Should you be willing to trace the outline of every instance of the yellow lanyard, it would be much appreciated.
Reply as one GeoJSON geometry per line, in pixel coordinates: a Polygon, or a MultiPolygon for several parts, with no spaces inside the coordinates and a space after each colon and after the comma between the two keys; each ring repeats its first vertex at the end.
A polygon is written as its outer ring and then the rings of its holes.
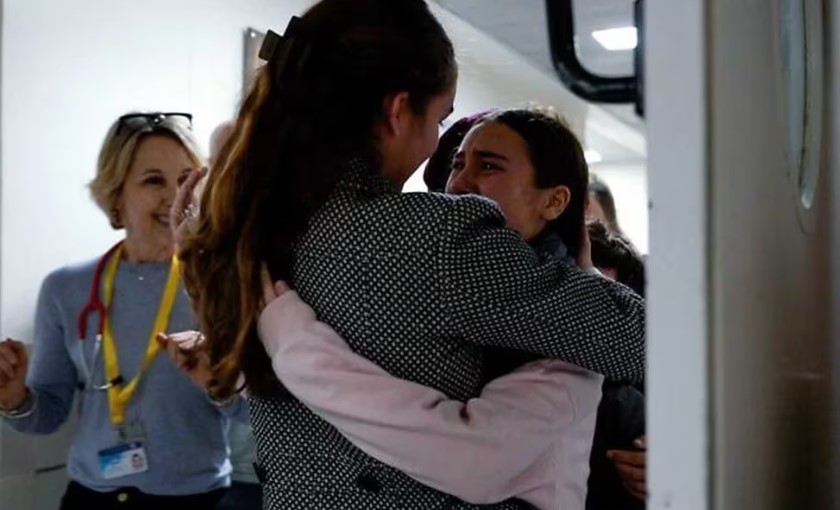
{"type": "Polygon", "coordinates": [[[123,248],[119,248],[113,255],[106,268],[104,284],[106,314],[103,335],[103,355],[107,380],[112,383],[108,390],[108,397],[112,424],[117,427],[121,426],[125,420],[125,412],[129,402],[138,385],[141,378],[152,362],[160,349],[156,336],[158,332],[165,332],[168,326],[169,318],[175,299],[180,277],[180,270],[177,257],[173,256],[165,289],[162,297],[141,368],[132,381],[126,385],[113,383],[120,381],[119,366],[115,341],[109,317],[110,307],[113,297],[114,283],[123,248]]]}

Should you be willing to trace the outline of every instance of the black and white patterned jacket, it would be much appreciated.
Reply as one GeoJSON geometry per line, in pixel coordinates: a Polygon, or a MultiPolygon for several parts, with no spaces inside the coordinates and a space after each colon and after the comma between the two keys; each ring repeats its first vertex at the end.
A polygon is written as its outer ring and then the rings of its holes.
{"type": "MultiPolygon", "coordinates": [[[[489,347],[504,347],[568,361],[616,379],[639,380],[644,375],[644,301],[626,287],[536,254],[515,231],[504,228],[504,218],[494,203],[478,197],[399,192],[360,160],[355,160],[327,204],[317,213],[297,247],[293,283],[300,296],[358,352],[396,376],[433,387],[458,400],[479,396],[484,380],[484,361],[489,347]]],[[[476,506],[427,487],[362,453],[334,429],[295,400],[251,399],[252,424],[257,444],[258,471],[264,484],[266,508],[273,510],[322,509],[352,510],[405,509],[522,509],[530,506],[517,500],[492,505],[476,506]]]]}

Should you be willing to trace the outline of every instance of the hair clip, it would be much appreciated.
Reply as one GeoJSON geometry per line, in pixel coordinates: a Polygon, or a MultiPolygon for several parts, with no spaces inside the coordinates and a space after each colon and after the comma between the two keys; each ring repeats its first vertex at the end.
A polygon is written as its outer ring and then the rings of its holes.
{"type": "Polygon", "coordinates": [[[278,47],[292,46],[295,38],[298,34],[301,24],[301,19],[296,16],[292,16],[287,26],[283,36],[282,36],[271,30],[268,30],[265,36],[259,52],[259,58],[266,61],[271,61],[274,57],[278,47]]]}
{"type": "Polygon", "coordinates": [[[270,61],[278,45],[283,41],[283,37],[271,30],[268,30],[264,37],[263,41],[258,54],[259,58],[265,61],[270,61]]]}
{"type": "Polygon", "coordinates": [[[298,70],[307,61],[311,48],[310,43],[301,35],[302,21],[299,17],[293,16],[290,20],[283,36],[269,30],[265,37],[259,53],[260,58],[269,62],[274,68],[275,75],[282,80],[291,78],[292,74],[298,70]]]}

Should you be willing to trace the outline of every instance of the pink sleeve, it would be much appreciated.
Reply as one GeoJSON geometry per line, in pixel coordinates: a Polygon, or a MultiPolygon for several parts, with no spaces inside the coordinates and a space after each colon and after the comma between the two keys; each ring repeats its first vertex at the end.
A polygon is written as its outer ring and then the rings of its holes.
{"type": "Polygon", "coordinates": [[[355,445],[369,455],[400,470],[422,483],[475,504],[487,504],[526,494],[538,487],[553,484],[551,445],[564,428],[575,422],[579,395],[589,410],[600,397],[601,377],[559,361],[537,361],[488,384],[480,397],[465,403],[451,399],[435,389],[393,377],[374,363],[352,352],[334,330],[317,320],[313,311],[292,291],[272,302],[260,316],[259,333],[277,375],[293,395],[319,416],[334,426],[355,445]]]}

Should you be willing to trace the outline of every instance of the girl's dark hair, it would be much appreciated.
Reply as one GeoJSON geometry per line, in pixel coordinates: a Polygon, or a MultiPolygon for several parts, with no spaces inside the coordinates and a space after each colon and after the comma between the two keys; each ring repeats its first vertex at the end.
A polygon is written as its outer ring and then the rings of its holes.
{"type": "Polygon", "coordinates": [[[593,264],[597,267],[615,269],[617,275],[616,280],[629,287],[641,296],[645,297],[645,268],[644,261],[631,242],[621,233],[610,230],[598,220],[591,222],[587,226],[591,244],[591,256],[593,264]]]}
{"type": "Polygon", "coordinates": [[[588,187],[588,191],[599,204],[604,212],[607,223],[607,228],[612,231],[621,233],[618,223],[614,198],[609,187],[601,180],[596,176],[592,174],[588,187]]]}
{"type": "Polygon", "coordinates": [[[570,202],[562,214],[548,225],[544,233],[551,232],[559,236],[566,246],[570,256],[577,257],[581,244],[584,225],[584,215],[587,196],[586,190],[589,173],[582,146],[574,134],[559,117],[536,109],[511,109],[490,114],[484,117],[481,122],[498,122],[510,128],[520,135],[527,145],[531,162],[535,170],[535,185],[541,189],[557,186],[565,186],[569,188],[571,197],[570,202]]]}
{"type": "Polygon", "coordinates": [[[385,98],[394,93],[408,92],[410,106],[417,114],[424,114],[430,100],[455,83],[456,69],[451,42],[423,0],[322,0],[288,28],[257,77],[239,112],[233,132],[212,169],[202,203],[196,233],[182,244],[184,279],[191,296],[197,301],[200,324],[208,342],[215,380],[212,390],[220,396],[232,395],[241,370],[250,393],[259,396],[277,396],[285,394],[256,335],[256,324],[261,307],[260,262],[267,261],[272,278],[292,282],[293,244],[303,232],[311,217],[324,203],[352,157],[365,157],[377,167],[380,161],[376,147],[376,128],[382,119],[385,98]]]}

